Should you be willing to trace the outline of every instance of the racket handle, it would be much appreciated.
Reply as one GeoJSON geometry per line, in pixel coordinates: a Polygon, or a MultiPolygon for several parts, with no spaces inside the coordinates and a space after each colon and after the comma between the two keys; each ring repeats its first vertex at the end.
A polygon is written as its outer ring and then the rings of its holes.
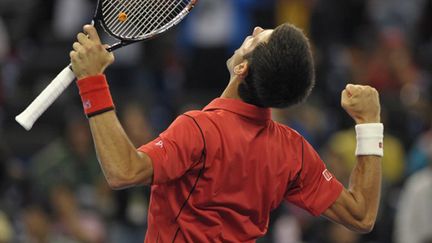
{"type": "Polygon", "coordinates": [[[74,80],[75,76],[69,65],[67,67],[63,69],[39,95],[34,100],[22,113],[15,117],[15,120],[28,131],[31,129],[36,120],[40,117],[74,80]]]}

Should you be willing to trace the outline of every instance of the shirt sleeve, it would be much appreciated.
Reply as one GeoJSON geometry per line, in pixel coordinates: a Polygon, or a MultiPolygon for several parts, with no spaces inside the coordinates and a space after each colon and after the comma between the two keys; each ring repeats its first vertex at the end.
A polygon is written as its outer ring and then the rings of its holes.
{"type": "Polygon", "coordinates": [[[304,209],[313,215],[316,216],[320,215],[334,203],[342,191],[343,186],[328,170],[316,151],[314,149],[303,137],[301,140],[301,153],[300,158],[302,165],[296,184],[291,188],[287,192],[285,199],[290,202],[304,209]]]}
{"type": "Polygon", "coordinates": [[[152,184],[156,185],[165,183],[179,178],[188,170],[199,161],[203,151],[203,139],[198,127],[192,118],[187,116],[181,115],[170,125],[168,129],[163,132],[154,140],[138,148],[138,150],[146,154],[151,158],[153,166],[153,179],[152,184]]]}

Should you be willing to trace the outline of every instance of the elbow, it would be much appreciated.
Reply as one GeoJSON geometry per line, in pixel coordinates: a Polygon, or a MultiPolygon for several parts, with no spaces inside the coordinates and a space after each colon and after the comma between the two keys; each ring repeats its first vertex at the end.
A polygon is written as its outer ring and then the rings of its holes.
{"type": "Polygon", "coordinates": [[[134,173],[131,169],[130,171],[123,173],[119,173],[117,172],[116,174],[106,175],[106,180],[110,188],[114,190],[119,190],[128,188],[133,187],[139,185],[149,185],[150,183],[150,178],[145,174],[147,173],[134,173]]]}
{"type": "Polygon", "coordinates": [[[116,178],[112,177],[106,177],[106,180],[110,188],[114,190],[119,190],[128,188],[132,186],[129,182],[123,179],[116,178]]]}
{"type": "Polygon", "coordinates": [[[358,233],[365,234],[369,233],[373,230],[375,223],[375,218],[373,219],[367,219],[360,221],[356,222],[356,223],[353,228],[354,231],[358,233]]]}
{"type": "Polygon", "coordinates": [[[374,223],[363,223],[365,224],[361,224],[361,226],[356,229],[358,230],[355,230],[359,233],[364,234],[370,233],[373,229],[374,227],[374,223]]]}
{"type": "MultiPolygon", "coordinates": [[[[139,155],[137,156],[131,156],[131,160],[112,162],[110,163],[118,166],[103,167],[104,174],[107,182],[110,188],[114,190],[118,190],[127,188],[139,185],[148,185],[151,183],[153,172],[151,165],[151,161],[149,161],[148,157],[140,155],[136,153],[132,155],[139,155]]],[[[105,164],[102,161],[101,164],[105,164]]]]}
{"type": "Polygon", "coordinates": [[[103,168],[103,172],[105,177],[105,179],[109,187],[114,190],[119,190],[127,188],[133,186],[130,177],[128,177],[126,173],[121,173],[120,174],[121,170],[115,169],[103,168]]]}
{"type": "Polygon", "coordinates": [[[135,179],[132,173],[121,173],[118,171],[114,172],[116,173],[105,173],[105,178],[109,187],[114,190],[119,190],[129,188],[134,186],[137,184],[135,179]]]}

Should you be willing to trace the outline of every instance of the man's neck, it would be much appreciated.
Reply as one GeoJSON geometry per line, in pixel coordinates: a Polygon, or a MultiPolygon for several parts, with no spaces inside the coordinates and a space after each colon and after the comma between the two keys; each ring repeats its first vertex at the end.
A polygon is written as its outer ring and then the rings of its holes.
{"type": "Polygon", "coordinates": [[[227,86],[223,92],[220,97],[223,98],[228,98],[237,99],[241,100],[241,99],[238,93],[238,88],[240,81],[238,80],[231,79],[227,86]]]}

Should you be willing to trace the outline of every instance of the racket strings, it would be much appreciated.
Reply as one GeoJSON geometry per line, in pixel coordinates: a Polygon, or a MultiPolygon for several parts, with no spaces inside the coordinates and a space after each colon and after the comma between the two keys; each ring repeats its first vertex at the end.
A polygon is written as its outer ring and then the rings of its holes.
{"type": "MultiPolygon", "coordinates": [[[[186,7],[186,5],[184,6],[182,5],[183,1],[178,1],[178,2],[174,7],[168,8],[166,10],[163,14],[158,17],[157,21],[154,21],[152,26],[150,27],[152,28],[159,28],[162,26],[167,24],[167,20],[170,20],[176,17],[180,12],[182,10],[186,7]]],[[[149,29],[146,30],[150,30],[150,28],[149,29]]]]}
{"type": "Polygon", "coordinates": [[[141,30],[145,32],[149,32],[154,29],[158,29],[166,25],[177,16],[185,9],[187,5],[187,1],[183,1],[179,0],[181,1],[165,1],[169,4],[162,5],[155,11],[145,20],[143,21],[150,21],[150,19],[152,19],[151,23],[147,26],[146,27],[148,28],[144,28],[141,30]]]}
{"type": "MultiPolygon", "coordinates": [[[[134,14],[134,18],[130,20],[129,24],[122,26],[121,24],[117,24],[115,31],[120,35],[124,37],[133,37],[142,35],[142,33],[150,33],[154,30],[161,26],[165,25],[166,23],[160,21],[162,16],[167,14],[167,11],[171,10],[172,13],[175,9],[172,8],[172,1],[163,1],[163,4],[156,5],[149,5],[151,4],[143,5],[148,8],[138,8],[131,9],[133,14],[134,14]]],[[[167,18],[176,16],[166,16],[167,18]]]]}
{"type": "MultiPolygon", "coordinates": [[[[117,4],[112,1],[105,1],[109,5],[104,5],[105,7],[107,6],[109,7],[104,9],[104,16],[106,23],[107,27],[115,34],[119,34],[121,30],[122,27],[125,34],[127,29],[132,27],[135,26],[136,19],[138,15],[134,13],[137,11],[132,12],[132,11],[127,9],[136,9],[135,5],[131,7],[129,2],[128,8],[125,7],[127,6],[117,4]],[[123,21],[119,21],[118,16],[122,13],[126,15],[126,19],[123,21]]],[[[134,1],[137,6],[140,2],[138,1],[134,1]]],[[[143,4],[142,4],[143,8],[147,6],[143,4]]]]}
{"type": "Polygon", "coordinates": [[[141,9],[136,10],[136,6],[138,6],[139,2],[135,1],[136,5],[132,6],[134,10],[134,11],[130,10],[125,10],[125,8],[124,7],[113,4],[111,4],[111,11],[109,15],[108,16],[109,21],[107,26],[109,26],[110,30],[114,33],[119,35],[123,37],[127,37],[131,35],[127,35],[129,30],[132,29],[137,28],[136,24],[139,20],[138,21],[139,15],[135,13],[137,12],[146,11],[145,7],[148,5],[143,4],[141,5],[141,9]],[[119,21],[117,17],[118,12],[119,13],[123,13],[127,16],[128,16],[125,21],[119,21]],[[126,11],[130,14],[128,14],[124,11],[126,11]]]}
{"type": "Polygon", "coordinates": [[[131,0],[127,1],[123,0],[102,0],[102,14],[105,27],[113,34],[123,39],[137,39],[144,38],[157,32],[169,27],[188,12],[187,8],[191,1],[192,0],[131,0]]]}
{"type": "Polygon", "coordinates": [[[162,4],[158,6],[153,9],[146,15],[140,15],[145,18],[139,20],[149,24],[144,25],[141,29],[137,28],[132,34],[133,35],[137,35],[140,31],[144,31],[144,33],[148,32],[152,30],[159,19],[159,17],[164,15],[166,10],[170,8],[169,3],[171,1],[165,1],[165,4],[162,5],[162,4]]]}

